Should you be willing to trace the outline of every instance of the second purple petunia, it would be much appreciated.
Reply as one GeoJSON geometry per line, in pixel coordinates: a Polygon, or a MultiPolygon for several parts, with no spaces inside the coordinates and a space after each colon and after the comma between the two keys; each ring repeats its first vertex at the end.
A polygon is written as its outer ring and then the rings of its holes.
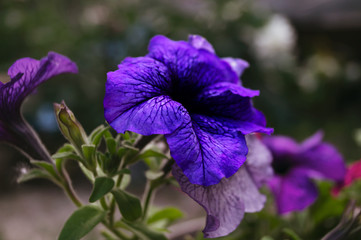
{"type": "Polygon", "coordinates": [[[328,179],[337,182],[343,181],[346,171],[346,167],[342,156],[333,145],[322,141],[323,136],[322,132],[318,132],[300,144],[288,137],[283,136],[263,137],[263,143],[271,150],[273,157],[272,165],[275,175],[268,183],[272,192],[273,192],[279,213],[282,214],[297,210],[301,210],[313,203],[316,199],[318,194],[316,186],[311,179],[328,179]]]}
{"type": "Polygon", "coordinates": [[[203,37],[192,35],[188,41],[173,41],[163,36],[155,36],[149,43],[149,53],[145,57],[127,58],[118,66],[118,70],[108,73],[104,101],[105,117],[109,124],[118,132],[132,131],[143,135],[164,134],[167,140],[173,158],[191,183],[206,186],[217,184],[222,178],[233,176],[244,162],[248,151],[244,135],[254,132],[270,133],[274,130],[265,127],[266,123],[264,115],[252,106],[251,98],[258,95],[258,91],[245,88],[240,83],[239,76],[248,65],[244,60],[229,58],[221,59],[215,53],[211,44],[203,37]]]}

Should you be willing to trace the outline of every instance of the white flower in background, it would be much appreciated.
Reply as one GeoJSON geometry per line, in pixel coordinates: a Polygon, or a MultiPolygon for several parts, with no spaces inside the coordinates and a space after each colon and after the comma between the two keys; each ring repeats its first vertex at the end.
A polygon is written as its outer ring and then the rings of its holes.
{"type": "Polygon", "coordinates": [[[283,16],[279,15],[274,15],[268,22],[265,26],[260,29],[255,33],[253,41],[253,47],[257,57],[264,61],[266,65],[282,65],[289,62],[293,57],[293,50],[295,46],[296,36],[295,30],[290,23],[288,19],[283,16]]]}

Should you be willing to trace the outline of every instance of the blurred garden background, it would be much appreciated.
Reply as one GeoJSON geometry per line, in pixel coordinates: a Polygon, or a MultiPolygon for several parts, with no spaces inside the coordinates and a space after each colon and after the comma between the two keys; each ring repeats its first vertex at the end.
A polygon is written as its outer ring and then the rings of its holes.
{"type": "MultiPolygon", "coordinates": [[[[43,84],[33,96],[29,97],[23,108],[24,116],[38,132],[52,153],[65,141],[58,130],[53,113],[53,102],[59,102],[64,99],[88,133],[98,125],[104,123],[103,110],[103,101],[106,73],[113,70],[127,56],[142,56],[146,54],[148,41],[155,35],[161,34],[175,40],[186,40],[189,34],[198,34],[207,38],[221,57],[243,58],[251,64],[242,77],[243,84],[247,87],[261,90],[260,96],[254,99],[254,105],[266,115],[269,126],[275,128],[275,134],[283,134],[302,140],[321,129],[325,134],[325,140],[335,145],[349,162],[361,159],[361,0],[312,0],[296,1],[274,0],[133,0],[79,0],[75,1],[65,0],[42,1],[38,0],[0,0],[0,81],[9,81],[7,70],[15,60],[24,57],[42,58],[49,51],[55,51],[67,56],[78,64],[79,75],[61,75],[43,84]]],[[[42,200],[51,202],[58,197],[47,200],[45,196],[33,194],[41,185],[41,191],[61,196],[61,191],[53,190],[53,185],[38,181],[20,186],[16,182],[16,174],[26,163],[26,159],[8,146],[0,144],[0,240],[24,240],[26,235],[11,235],[9,227],[23,228],[14,221],[11,226],[5,218],[10,216],[19,217],[27,211],[41,212],[38,217],[48,218],[43,208],[34,209],[42,200]],[[20,200],[17,194],[20,188],[22,192],[22,197],[30,201],[20,200]]],[[[68,215],[64,211],[60,223],[53,224],[56,229],[49,234],[57,234],[68,215]]],[[[28,239],[53,239],[48,235],[39,233],[38,237],[28,237],[28,239]]],[[[83,186],[83,179],[79,176],[79,186],[83,186]]],[[[32,220],[28,217],[26,221],[31,226],[32,220]]],[[[320,229],[320,236],[328,231],[320,229]]],[[[52,203],[51,209],[56,208],[56,203],[52,203]]],[[[88,186],[84,182],[85,194],[88,186]]],[[[58,202],[66,207],[70,204],[58,202]]],[[[55,217],[56,213],[48,212],[55,217]]]]}

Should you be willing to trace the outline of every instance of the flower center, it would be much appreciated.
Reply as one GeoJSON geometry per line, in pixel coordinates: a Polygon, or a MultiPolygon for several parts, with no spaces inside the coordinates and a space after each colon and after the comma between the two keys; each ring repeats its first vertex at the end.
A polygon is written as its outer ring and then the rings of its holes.
{"type": "Polygon", "coordinates": [[[186,87],[182,86],[182,87],[175,85],[172,89],[171,93],[169,94],[172,99],[180,103],[186,108],[189,113],[200,113],[205,110],[204,109],[202,110],[199,103],[197,101],[197,97],[199,93],[199,90],[191,87],[186,87]]]}
{"type": "Polygon", "coordinates": [[[286,157],[280,157],[282,158],[277,158],[273,160],[272,165],[272,167],[276,175],[286,175],[293,166],[292,161],[290,158],[286,157]]]}

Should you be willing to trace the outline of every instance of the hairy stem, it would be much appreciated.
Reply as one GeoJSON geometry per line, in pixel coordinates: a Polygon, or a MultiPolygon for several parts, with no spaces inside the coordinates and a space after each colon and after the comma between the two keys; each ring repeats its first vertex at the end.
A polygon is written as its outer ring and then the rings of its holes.
{"type": "Polygon", "coordinates": [[[80,200],[75,191],[72,185],[71,179],[70,178],[65,168],[65,161],[62,165],[61,174],[63,177],[65,181],[63,186],[65,187],[63,188],[65,192],[71,200],[77,207],[81,207],[83,205],[80,200]]]}
{"type": "Polygon", "coordinates": [[[116,229],[112,226],[107,223],[106,221],[102,221],[102,224],[110,231],[116,236],[120,239],[125,240],[129,240],[132,238],[130,238],[121,232],[116,229]]]}

